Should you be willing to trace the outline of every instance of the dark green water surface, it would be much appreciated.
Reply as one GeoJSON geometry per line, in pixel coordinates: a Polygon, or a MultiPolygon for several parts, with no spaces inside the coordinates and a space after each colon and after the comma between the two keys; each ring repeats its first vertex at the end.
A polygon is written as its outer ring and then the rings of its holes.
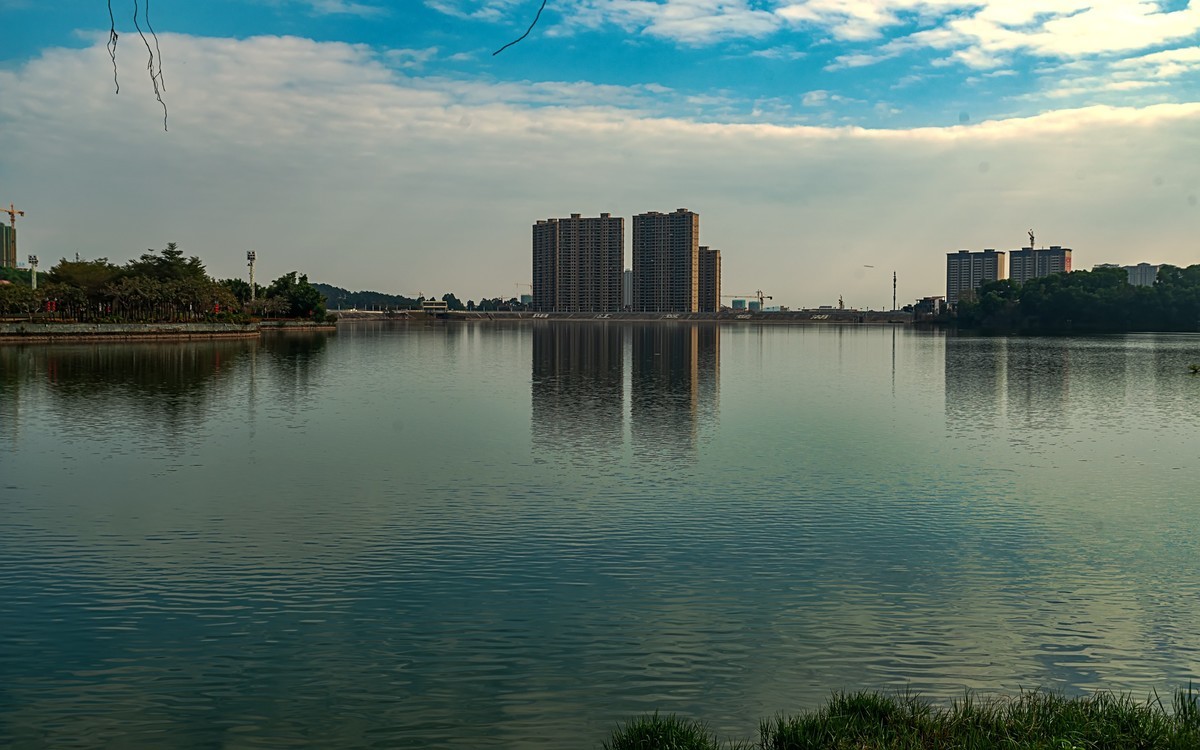
{"type": "Polygon", "coordinates": [[[567,324],[413,326],[346,324],[335,335],[232,342],[0,347],[0,747],[325,747],[596,748],[618,720],[655,709],[708,719],[720,734],[749,737],[763,716],[815,706],[835,688],[905,689],[947,701],[970,689],[1008,693],[1030,687],[1163,693],[1200,678],[1200,384],[1186,365],[1200,361],[1200,335],[1061,339],[972,338],[878,328],[567,324]]]}

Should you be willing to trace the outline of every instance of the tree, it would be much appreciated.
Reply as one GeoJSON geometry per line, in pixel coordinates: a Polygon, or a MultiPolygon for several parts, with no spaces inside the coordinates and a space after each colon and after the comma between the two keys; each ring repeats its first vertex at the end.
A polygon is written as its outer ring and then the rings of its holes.
{"type": "Polygon", "coordinates": [[[463,303],[452,293],[447,293],[442,296],[442,301],[446,302],[448,310],[462,310],[466,309],[463,303]]]}
{"type": "Polygon", "coordinates": [[[127,273],[156,279],[163,282],[187,280],[209,280],[203,261],[195,256],[184,258],[183,253],[174,242],[169,242],[166,247],[156,255],[154,250],[149,250],[137,260],[129,262],[126,268],[127,273]]]}
{"type": "Polygon", "coordinates": [[[271,283],[266,290],[266,297],[282,299],[287,305],[286,314],[291,317],[314,317],[323,318],[325,314],[325,298],[308,281],[307,275],[298,275],[295,270],[282,276],[271,283]]]}

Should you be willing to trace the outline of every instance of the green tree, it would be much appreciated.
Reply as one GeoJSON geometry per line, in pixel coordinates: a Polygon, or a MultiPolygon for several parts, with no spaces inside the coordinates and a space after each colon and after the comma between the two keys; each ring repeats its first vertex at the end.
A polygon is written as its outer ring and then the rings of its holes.
{"type": "Polygon", "coordinates": [[[195,256],[185,258],[175,242],[169,242],[166,247],[157,254],[152,249],[134,261],[130,261],[126,268],[129,275],[142,276],[165,282],[189,279],[196,280],[209,280],[202,260],[195,256]]]}
{"type": "Polygon", "coordinates": [[[323,318],[325,314],[325,298],[309,283],[306,275],[298,275],[296,271],[292,271],[273,281],[266,290],[266,296],[283,300],[287,305],[286,314],[290,317],[323,318]]]}

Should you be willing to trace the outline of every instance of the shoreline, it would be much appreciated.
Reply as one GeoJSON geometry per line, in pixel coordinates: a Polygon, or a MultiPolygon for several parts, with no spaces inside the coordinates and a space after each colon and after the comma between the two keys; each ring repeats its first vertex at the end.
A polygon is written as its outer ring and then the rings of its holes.
{"type": "Polygon", "coordinates": [[[377,321],[415,323],[438,323],[461,322],[465,323],[514,321],[542,323],[566,322],[623,323],[646,323],[650,322],[683,323],[802,325],[914,325],[912,313],[901,311],[874,311],[824,309],[799,311],[771,312],[728,311],[717,313],[579,312],[500,312],[452,311],[447,313],[429,314],[414,311],[410,314],[388,314],[363,311],[331,311],[338,315],[340,321],[349,322],[377,321]]]}
{"type": "Polygon", "coordinates": [[[336,325],[308,323],[301,321],[267,321],[247,324],[219,323],[55,323],[17,322],[0,323],[0,344],[108,342],[218,340],[259,338],[266,333],[280,334],[336,331],[336,325]]]}

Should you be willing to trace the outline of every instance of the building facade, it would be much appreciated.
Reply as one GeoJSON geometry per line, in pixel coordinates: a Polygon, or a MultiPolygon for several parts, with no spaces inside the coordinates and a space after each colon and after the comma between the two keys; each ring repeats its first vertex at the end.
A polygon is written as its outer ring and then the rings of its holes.
{"type": "Polygon", "coordinates": [[[623,273],[622,305],[624,310],[632,310],[633,304],[633,271],[630,269],[625,269],[623,273]]]}
{"type": "Polygon", "coordinates": [[[532,226],[533,310],[547,312],[615,312],[621,310],[622,301],[624,220],[604,212],[598,217],[584,217],[573,213],[570,218],[539,220],[532,226]]]}
{"type": "Polygon", "coordinates": [[[986,249],[979,253],[965,250],[947,254],[947,265],[946,300],[947,304],[955,304],[964,296],[972,294],[982,283],[1008,278],[1005,252],[992,249],[986,249]]]}
{"type": "Polygon", "coordinates": [[[0,267],[17,267],[16,242],[16,235],[14,227],[0,223],[0,267]]]}
{"type": "Polygon", "coordinates": [[[650,212],[633,216],[633,310],[640,312],[699,312],[699,215],[684,208],[668,214],[650,212]]]}
{"type": "Polygon", "coordinates": [[[1018,283],[1024,283],[1030,279],[1043,277],[1056,273],[1066,273],[1072,270],[1071,249],[1058,246],[1053,246],[1049,248],[1035,249],[1030,246],[1009,252],[1008,259],[1009,278],[1018,283]]]}
{"type": "Polygon", "coordinates": [[[698,251],[699,267],[698,290],[698,312],[719,312],[721,308],[721,255],[719,250],[704,246],[699,246],[698,251]]]}

